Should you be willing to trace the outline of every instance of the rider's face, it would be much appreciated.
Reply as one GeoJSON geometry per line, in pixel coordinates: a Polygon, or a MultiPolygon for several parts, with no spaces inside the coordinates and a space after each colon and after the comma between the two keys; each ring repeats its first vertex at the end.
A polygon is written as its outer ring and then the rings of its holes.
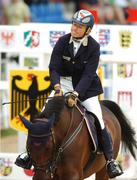
{"type": "Polygon", "coordinates": [[[78,24],[73,22],[71,28],[71,33],[72,37],[79,38],[83,37],[87,29],[87,26],[78,24]]]}

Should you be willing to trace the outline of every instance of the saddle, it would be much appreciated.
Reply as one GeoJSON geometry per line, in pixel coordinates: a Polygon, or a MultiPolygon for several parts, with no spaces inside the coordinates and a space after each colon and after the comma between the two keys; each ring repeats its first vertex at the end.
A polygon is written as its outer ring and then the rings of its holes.
{"type": "Polygon", "coordinates": [[[88,131],[91,138],[91,152],[88,161],[85,166],[84,169],[84,170],[89,169],[89,168],[92,164],[95,159],[97,154],[102,154],[102,149],[100,139],[101,141],[101,129],[97,116],[93,113],[86,110],[82,105],[78,103],[76,106],[76,108],[81,112],[79,113],[84,114],[84,119],[87,126],[88,131]]]}
{"type": "Polygon", "coordinates": [[[78,110],[79,110],[81,114],[84,114],[84,119],[87,126],[88,131],[91,138],[91,142],[92,144],[91,146],[92,152],[98,153],[99,151],[99,154],[102,150],[100,141],[101,137],[100,139],[101,135],[101,129],[97,116],[93,113],[86,110],[84,106],[83,108],[83,106],[79,104],[76,106],[78,110]]]}
{"type": "MultiPolygon", "coordinates": [[[[85,122],[87,126],[88,131],[91,138],[91,146],[92,152],[95,152],[95,154],[98,150],[100,153],[100,144],[102,143],[99,143],[99,139],[101,138],[99,138],[101,135],[101,129],[99,121],[97,117],[94,113],[87,111],[87,109],[82,105],[80,100],[78,98],[77,105],[74,106],[78,109],[78,110],[84,117],[85,122]]],[[[65,93],[66,101],[67,103],[67,100],[71,94],[73,92],[67,92],[68,93],[65,93]]]]}

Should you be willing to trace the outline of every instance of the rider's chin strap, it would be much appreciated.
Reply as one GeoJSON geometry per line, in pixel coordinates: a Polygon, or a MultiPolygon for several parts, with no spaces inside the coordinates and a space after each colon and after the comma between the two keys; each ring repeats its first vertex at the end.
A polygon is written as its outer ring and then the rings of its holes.
{"type": "Polygon", "coordinates": [[[92,29],[89,27],[88,27],[85,33],[86,36],[88,36],[91,32],[92,29]]]}

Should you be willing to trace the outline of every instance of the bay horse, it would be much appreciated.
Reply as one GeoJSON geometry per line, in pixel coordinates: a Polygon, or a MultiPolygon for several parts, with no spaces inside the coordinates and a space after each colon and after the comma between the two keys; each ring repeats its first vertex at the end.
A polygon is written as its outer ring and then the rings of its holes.
{"type": "MultiPolygon", "coordinates": [[[[94,174],[96,180],[108,180],[109,178],[106,171],[106,161],[102,152],[94,151],[93,143],[91,142],[91,138],[88,131],[87,126],[84,119],[85,113],[81,113],[77,105],[73,108],[69,108],[66,103],[66,97],[63,96],[59,97],[54,97],[48,100],[43,111],[37,115],[35,119],[31,122],[21,115],[18,115],[28,130],[27,145],[27,150],[32,162],[34,169],[34,173],[33,180],[82,180],[94,174]]],[[[119,105],[112,101],[106,100],[100,101],[103,114],[103,118],[108,129],[111,135],[113,143],[113,154],[115,159],[118,154],[120,147],[121,141],[125,146],[125,147],[131,154],[135,159],[135,149],[137,149],[137,143],[135,137],[135,132],[129,121],[124,114],[119,105]]]]}

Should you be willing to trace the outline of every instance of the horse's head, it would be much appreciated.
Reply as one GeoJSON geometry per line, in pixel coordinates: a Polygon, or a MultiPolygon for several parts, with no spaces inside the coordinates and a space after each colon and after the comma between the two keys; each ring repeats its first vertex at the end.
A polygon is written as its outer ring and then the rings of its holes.
{"type": "MultiPolygon", "coordinates": [[[[33,120],[33,123],[29,121],[21,115],[19,115],[20,118],[23,123],[28,130],[27,147],[28,152],[30,157],[31,157],[33,166],[34,166],[35,176],[41,172],[36,179],[43,179],[42,175],[43,176],[45,177],[46,170],[48,170],[49,171],[51,164],[53,160],[53,156],[55,152],[56,148],[56,144],[57,137],[55,137],[56,132],[52,129],[55,129],[60,119],[60,114],[63,109],[64,105],[64,98],[61,98],[57,97],[47,101],[49,102],[45,105],[45,109],[33,120]]],[[[49,173],[46,174],[49,175],[49,173]]]]}
{"type": "Polygon", "coordinates": [[[33,164],[35,173],[34,178],[35,180],[40,179],[44,180],[45,174],[47,174],[48,177],[49,175],[50,174],[45,172],[47,171],[45,170],[49,169],[50,163],[52,160],[53,153],[54,149],[54,144],[53,139],[52,128],[54,123],[55,117],[54,113],[49,119],[38,119],[37,117],[33,123],[24,118],[23,116],[19,115],[20,118],[25,126],[28,130],[27,146],[27,150],[33,164]],[[41,172],[39,175],[39,171],[41,172]]]}
{"type": "Polygon", "coordinates": [[[55,117],[54,113],[49,119],[38,119],[37,117],[33,123],[24,118],[23,116],[19,115],[20,118],[25,126],[28,130],[28,136],[27,145],[29,153],[30,153],[33,160],[36,161],[38,160],[40,164],[43,160],[41,156],[40,158],[40,154],[45,151],[47,152],[50,146],[50,144],[52,144],[50,139],[51,139],[52,134],[51,129],[52,129],[55,117]],[[40,151],[41,153],[39,153],[40,151]]]}

